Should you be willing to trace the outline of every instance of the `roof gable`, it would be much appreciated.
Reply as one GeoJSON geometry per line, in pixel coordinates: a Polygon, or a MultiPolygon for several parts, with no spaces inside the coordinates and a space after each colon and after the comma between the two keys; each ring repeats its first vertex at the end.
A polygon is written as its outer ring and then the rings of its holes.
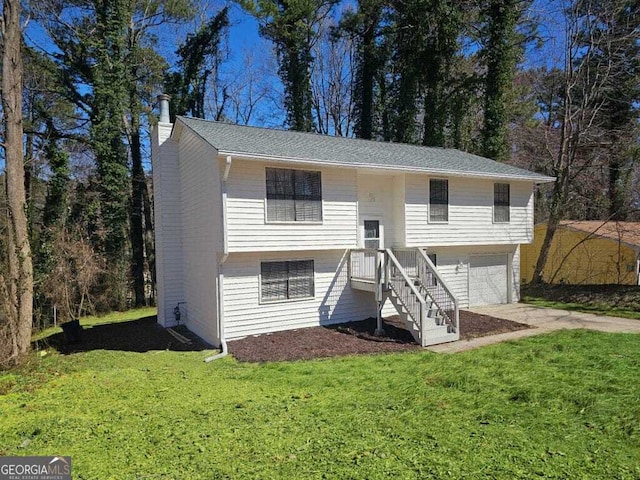
{"type": "Polygon", "coordinates": [[[540,183],[553,181],[555,178],[549,177],[454,149],[450,149],[366,140],[290,131],[243,126],[179,116],[176,122],[191,129],[206,142],[216,148],[220,154],[333,165],[422,172],[435,174],[525,180],[540,183]]]}

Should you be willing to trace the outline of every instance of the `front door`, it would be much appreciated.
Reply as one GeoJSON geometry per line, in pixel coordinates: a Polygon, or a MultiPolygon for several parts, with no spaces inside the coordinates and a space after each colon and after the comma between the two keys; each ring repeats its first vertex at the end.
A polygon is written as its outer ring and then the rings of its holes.
{"type": "Polygon", "coordinates": [[[364,248],[371,249],[380,249],[384,248],[383,241],[382,229],[379,220],[364,220],[364,248]]]}
{"type": "MultiPolygon", "coordinates": [[[[367,220],[365,219],[363,223],[364,233],[363,231],[364,244],[364,248],[378,250],[383,248],[383,238],[382,227],[379,220],[367,220]]],[[[375,278],[377,252],[370,251],[364,253],[364,263],[366,272],[369,277],[375,278]]]]}

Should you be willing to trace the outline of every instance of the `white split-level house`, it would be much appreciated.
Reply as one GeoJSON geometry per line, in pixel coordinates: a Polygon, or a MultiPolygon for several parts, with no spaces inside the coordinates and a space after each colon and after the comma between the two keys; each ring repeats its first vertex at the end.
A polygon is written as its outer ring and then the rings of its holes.
{"type": "Polygon", "coordinates": [[[532,242],[534,185],[554,179],[457,150],[389,143],[242,126],[182,117],[169,124],[167,96],[161,96],[161,115],[152,138],[158,301],[158,322],[167,328],[179,322],[213,345],[224,347],[226,341],[250,335],[399,314],[422,346],[458,339],[458,308],[513,302],[519,299],[519,244],[532,242]]]}

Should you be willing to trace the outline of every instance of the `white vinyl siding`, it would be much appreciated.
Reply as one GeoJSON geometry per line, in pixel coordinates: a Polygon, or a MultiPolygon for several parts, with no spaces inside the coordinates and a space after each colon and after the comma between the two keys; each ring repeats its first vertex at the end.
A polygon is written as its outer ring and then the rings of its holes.
{"type": "Polygon", "coordinates": [[[505,183],[494,183],[494,222],[499,223],[508,223],[510,220],[510,185],[505,183]]]}
{"type": "MultiPolygon", "coordinates": [[[[230,252],[310,250],[344,248],[355,248],[357,244],[357,175],[355,170],[331,168],[321,169],[322,211],[322,222],[272,222],[267,219],[266,169],[273,167],[262,162],[238,160],[234,159],[230,171],[227,184],[227,217],[228,247],[230,252]]],[[[220,170],[224,171],[224,162],[220,160],[220,170]]]]}
{"type": "Polygon", "coordinates": [[[322,222],[322,194],[321,173],[316,171],[276,168],[266,168],[267,221],[298,222],[322,222]]]}
{"type": "Polygon", "coordinates": [[[152,135],[152,158],[154,198],[156,283],[158,295],[157,301],[158,311],[158,322],[164,326],[171,326],[176,322],[173,313],[174,306],[183,300],[183,264],[181,235],[182,237],[182,225],[180,191],[180,182],[178,166],[178,144],[170,138],[171,124],[159,123],[154,129],[152,135]]]}
{"type": "Polygon", "coordinates": [[[406,222],[406,246],[442,246],[508,244],[530,243],[533,238],[533,205],[532,182],[511,181],[510,186],[510,223],[497,223],[493,222],[494,200],[494,182],[488,179],[462,178],[451,177],[448,182],[449,204],[448,223],[429,223],[429,177],[425,175],[406,175],[406,204],[405,208],[406,222]]]}
{"type": "Polygon", "coordinates": [[[190,330],[213,344],[217,344],[219,340],[217,329],[217,314],[218,308],[216,298],[218,266],[217,253],[223,250],[221,191],[221,182],[217,160],[217,152],[188,129],[183,129],[180,139],[180,159],[181,213],[183,225],[182,239],[184,270],[184,303],[181,307],[184,321],[190,330]]]}
{"type": "Polygon", "coordinates": [[[449,201],[448,184],[448,180],[442,179],[430,179],[429,184],[429,222],[447,222],[448,220],[449,201]]]}
{"type": "Polygon", "coordinates": [[[314,297],[295,301],[263,303],[260,297],[260,283],[261,263],[271,261],[289,261],[287,252],[231,253],[224,265],[225,336],[229,339],[269,332],[352,321],[362,320],[376,314],[376,304],[373,294],[351,289],[348,273],[348,252],[344,250],[304,251],[304,258],[313,259],[314,267],[314,297]]]}
{"type": "Polygon", "coordinates": [[[500,257],[511,263],[510,268],[507,262],[507,273],[512,275],[505,281],[510,297],[509,301],[516,303],[519,299],[519,245],[484,245],[476,246],[445,247],[429,249],[428,252],[436,255],[438,272],[458,299],[460,308],[469,308],[471,297],[475,294],[470,290],[474,288],[470,281],[470,264],[473,258],[489,256],[500,257]]]}
{"type": "Polygon", "coordinates": [[[464,249],[450,249],[430,254],[436,256],[438,271],[459,302],[459,307],[464,307],[468,306],[468,251],[464,249]]]}
{"type": "Polygon", "coordinates": [[[297,260],[295,261],[273,261],[261,263],[261,300],[264,302],[279,301],[314,297],[314,264],[313,260],[297,260]]]}
{"type": "Polygon", "coordinates": [[[364,238],[364,221],[369,220],[379,220],[382,247],[399,246],[404,246],[404,174],[393,175],[381,174],[375,174],[360,171],[358,175],[358,222],[359,246],[364,247],[365,243],[364,238]]]}
{"type": "MultiPolygon", "coordinates": [[[[495,179],[449,177],[445,180],[447,197],[447,222],[430,222],[430,175],[394,173],[378,170],[305,165],[282,161],[257,161],[232,158],[226,185],[226,210],[222,205],[222,175],[229,163],[187,127],[173,131],[178,143],[171,139],[158,149],[155,136],[153,155],[158,275],[158,320],[166,325],[173,324],[173,308],[181,301],[182,319],[192,331],[215,345],[221,337],[217,329],[218,267],[224,272],[223,304],[226,333],[230,339],[253,334],[363,319],[376,314],[376,305],[371,293],[351,289],[348,277],[348,250],[364,244],[365,220],[378,220],[378,235],[385,246],[427,247],[437,255],[438,270],[459,298],[461,307],[469,305],[469,266],[472,255],[507,255],[510,301],[517,301],[519,272],[519,243],[531,243],[533,235],[533,207],[532,182],[512,180],[508,183],[509,223],[495,222],[495,179]],[[302,173],[300,207],[296,205],[298,195],[293,195],[294,213],[283,214],[294,221],[270,221],[267,176],[268,169],[313,172],[309,177],[302,173]],[[298,260],[312,261],[311,276],[307,267],[291,274],[288,270],[286,295],[290,301],[263,301],[261,288],[262,266],[265,262],[291,262],[298,260]],[[229,257],[223,256],[225,222],[229,257]],[[220,258],[228,258],[222,267],[220,258]]],[[[167,139],[171,126],[163,123],[159,127],[162,139],[167,139]]],[[[269,296],[284,297],[281,290],[269,296]]]]}

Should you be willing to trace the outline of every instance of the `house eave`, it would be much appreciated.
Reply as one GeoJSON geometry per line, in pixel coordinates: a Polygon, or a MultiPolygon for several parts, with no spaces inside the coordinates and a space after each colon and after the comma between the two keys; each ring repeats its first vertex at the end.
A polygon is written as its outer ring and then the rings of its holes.
{"type": "Polygon", "coordinates": [[[393,173],[419,173],[455,177],[468,177],[490,179],[525,181],[529,181],[538,184],[554,182],[556,177],[537,176],[494,174],[483,172],[468,172],[452,170],[429,168],[424,168],[405,166],[394,166],[378,164],[360,164],[305,158],[275,156],[236,151],[218,150],[218,158],[225,158],[228,156],[248,160],[264,161],[276,163],[281,163],[335,167],[382,171],[393,173]]]}

